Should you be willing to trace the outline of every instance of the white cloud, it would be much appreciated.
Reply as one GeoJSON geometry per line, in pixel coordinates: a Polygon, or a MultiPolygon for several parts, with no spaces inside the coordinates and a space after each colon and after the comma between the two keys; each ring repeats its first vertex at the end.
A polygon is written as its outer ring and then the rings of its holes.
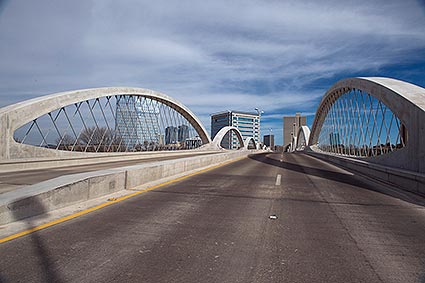
{"type": "Polygon", "coordinates": [[[35,2],[16,0],[8,2],[3,8],[0,21],[0,106],[32,97],[64,90],[99,86],[124,85],[150,88],[175,97],[187,105],[207,122],[208,114],[225,109],[249,110],[255,107],[262,108],[271,115],[297,111],[313,112],[319,98],[326,89],[312,89],[311,84],[320,79],[331,78],[342,73],[357,73],[369,70],[377,70],[389,64],[396,64],[419,57],[415,50],[425,50],[425,18],[421,4],[414,0],[398,1],[241,1],[196,1],[192,0],[172,1],[159,0],[155,1],[73,1],[69,4],[44,0],[35,2]]]}

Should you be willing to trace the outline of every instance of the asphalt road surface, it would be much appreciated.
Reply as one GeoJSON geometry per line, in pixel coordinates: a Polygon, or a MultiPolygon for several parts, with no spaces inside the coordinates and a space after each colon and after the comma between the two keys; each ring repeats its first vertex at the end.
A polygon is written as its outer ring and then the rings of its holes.
{"type": "Polygon", "coordinates": [[[389,282],[425,282],[425,211],[423,198],[394,190],[385,191],[365,179],[303,154],[263,154],[253,156],[115,204],[72,220],[0,245],[0,282],[7,282],[389,282]],[[274,214],[278,219],[269,219],[274,214]]]}
{"type": "Polygon", "coordinates": [[[171,156],[156,157],[148,158],[134,159],[109,162],[104,162],[96,164],[92,164],[69,166],[54,168],[41,169],[12,172],[8,172],[0,173],[0,194],[30,185],[65,175],[72,174],[95,171],[113,168],[135,165],[141,163],[166,160],[176,159],[201,155],[212,154],[211,152],[205,153],[200,152],[195,154],[194,153],[171,156]]]}

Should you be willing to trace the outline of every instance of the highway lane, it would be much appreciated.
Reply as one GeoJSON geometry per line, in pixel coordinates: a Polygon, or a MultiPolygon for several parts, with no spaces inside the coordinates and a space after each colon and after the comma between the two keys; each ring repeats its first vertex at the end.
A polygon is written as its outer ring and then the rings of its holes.
{"type": "Polygon", "coordinates": [[[41,169],[11,172],[6,172],[0,173],[0,194],[19,188],[37,183],[64,175],[96,171],[106,169],[128,166],[148,162],[177,159],[182,158],[195,156],[209,154],[215,154],[210,152],[206,153],[199,152],[195,154],[194,153],[171,156],[159,157],[145,158],[108,162],[104,162],[96,164],[90,164],[74,166],[69,166],[54,168],[41,169]]]}
{"type": "Polygon", "coordinates": [[[75,219],[0,245],[0,282],[263,282],[425,282],[425,208],[424,198],[395,190],[387,191],[363,178],[303,154],[260,154],[146,193],[75,219]],[[276,215],[278,219],[270,220],[269,215],[276,215]]]}

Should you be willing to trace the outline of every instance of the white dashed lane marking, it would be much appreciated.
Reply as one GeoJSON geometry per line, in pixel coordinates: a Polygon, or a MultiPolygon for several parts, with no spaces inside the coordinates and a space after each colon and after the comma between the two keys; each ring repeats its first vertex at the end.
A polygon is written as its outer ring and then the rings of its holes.
{"type": "Polygon", "coordinates": [[[276,177],[276,181],[275,185],[278,186],[282,185],[281,184],[281,174],[278,174],[276,177]]]}

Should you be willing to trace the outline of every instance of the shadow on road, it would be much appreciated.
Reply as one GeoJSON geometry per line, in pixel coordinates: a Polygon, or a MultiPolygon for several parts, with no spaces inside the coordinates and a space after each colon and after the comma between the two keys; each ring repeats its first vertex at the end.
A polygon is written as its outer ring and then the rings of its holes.
{"type": "MultiPolygon", "coordinates": [[[[384,188],[384,186],[353,173],[354,175],[328,170],[320,168],[301,165],[283,160],[281,161],[270,157],[269,154],[259,154],[255,155],[249,155],[249,158],[257,161],[292,171],[326,179],[347,184],[368,190],[381,193],[416,205],[425,207],[425,199],[421,196],[400,189],[392,188],[384,188]]],[[[290,153],[296,155],[301,155],[298,153],[290,153]]],[[[348,171],[347,169],[343,168],[344,170],[348,171]]]]}
{"type": "MultiPolygon", "coordinates": [[[[54,261],[49,251],[48,245],[39,234],[39,232],[31,232],[27,237],[30,239],[32,251],[37,259],[33,261],[29,258],[21,260],[27,265],[32,265],[30,269],[38,270],[42,282],[65,282],[57,272],[54,261]]],[[[41,215],[47,212],[43,204],[36,199],[31,203],[31,209],[41,215]]],[[[25,221],[27,230],[33,229],[36,225],[31,218],[27,218],[20,221],[25,221]]],[[[8,279],[7,273],[5,274],[3,269],[0,274],[0,282],[15,282],[12,278],[8,279]]],[[[14,210],[14,219],[22,219],[22,212],[18,210],[14,210]]],[[[11,240],[14,241],[18,241],[21,239],[11,240]]]]}

